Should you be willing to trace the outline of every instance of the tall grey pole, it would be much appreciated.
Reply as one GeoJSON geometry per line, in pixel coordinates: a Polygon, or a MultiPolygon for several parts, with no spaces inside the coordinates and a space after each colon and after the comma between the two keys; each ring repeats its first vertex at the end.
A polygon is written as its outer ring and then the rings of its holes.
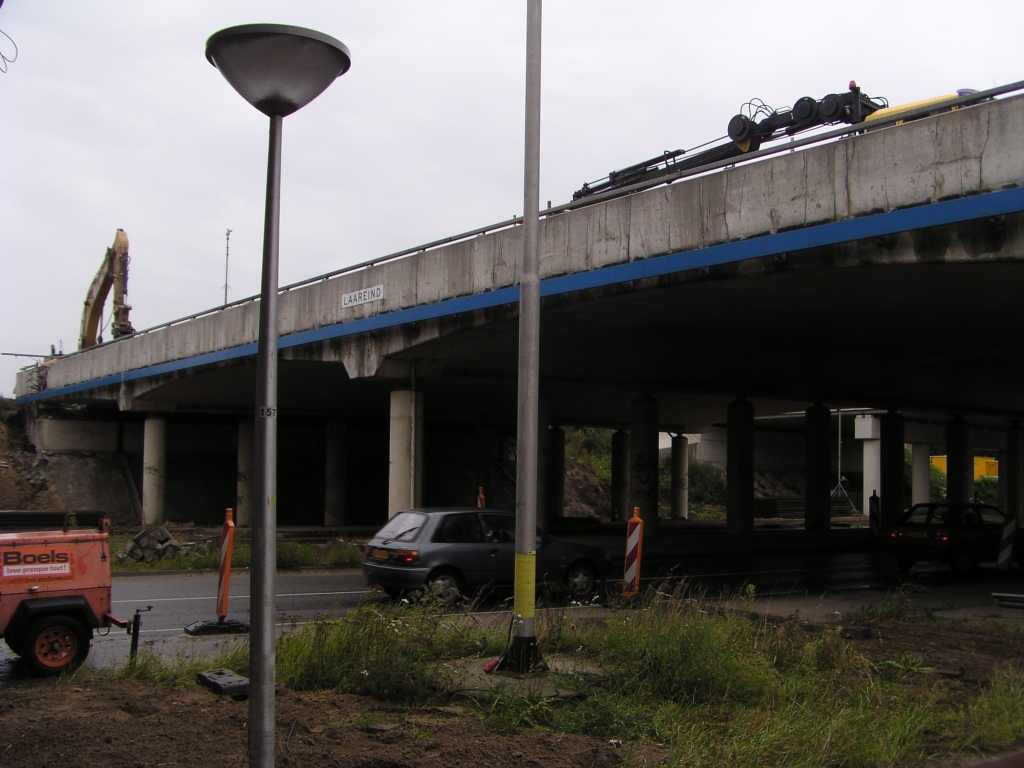
{"type": "Polygon", "coordinates": [[[540,146],[541,44],[542,0],[528,0],[526,75],[526,97],[523,232],[524,244],[519,303],[519,314],[516,541],[514,612],[518,620],[508,665],[519,671],[526,671],[538,661],[538,654],[535,633],[536,530],[538,481],[540,300],[539,285],[539,192],[540,146]]]}
{"type": "Polygon", "coordinates": [[[228,274],[229,252],[230,235],[232,231],[229,227],[226,231],[225,269],[224,300],[224,304],[226,305],[228,301],[228,274]]]}
{"type": "Polygon", "coordinates": [[[277,323],[282,117],[270,116],[269,145],[260,309],[253,465],[255,480],[252,529],[250,660],[249,741],[249,764],[254,768],[272,768],[275,764],[275,628],[277,420],[277,323]]]}

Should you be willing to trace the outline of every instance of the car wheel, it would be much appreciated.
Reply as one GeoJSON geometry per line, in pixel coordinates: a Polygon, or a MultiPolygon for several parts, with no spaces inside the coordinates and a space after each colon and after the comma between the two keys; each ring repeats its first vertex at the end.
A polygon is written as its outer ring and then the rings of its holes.
{"type": "Polygon", "coordinates": [[[79,621],[68,616],[53,615],[42,618],[31,625],[21,637],[22,657],[28,666],[37,674],[50,676],[74,669],[84,662],[89,652],[89,633],[79,621]]]}
{"type": "Polygon", "coordinates": [[[574,601],[581,601],[589,597],[595,590],[597,579],[594,569],[586,563],[578,563],[571,566],[566,572],[565,583],[569,598],[574,601]]]}
{"type": "Polygon", "coordinates": [[[427,596],[436,598],[445,605],[451,605],[461,600],[463,587],[459,576],[453,569],[439,569],[430,574],[425,584],[427,596]]]}
{"type": "Polygon", "coordinates": [[[959,573],[968,573],[974,568],[974,561],[971,552],[967,549],[962,549],[953,558],[951,562],[951,569],[959,573]]]}

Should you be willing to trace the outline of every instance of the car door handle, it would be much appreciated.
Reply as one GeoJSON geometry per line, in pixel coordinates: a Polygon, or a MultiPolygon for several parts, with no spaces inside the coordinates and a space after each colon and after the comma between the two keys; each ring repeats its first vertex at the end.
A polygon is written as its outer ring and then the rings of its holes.
{"type": "Polygon", "coordinates": [[[497,555],[500,551],[500,549],[498,548],[493,548],[489,550],[489,555],[493,556],[497,555]]]}

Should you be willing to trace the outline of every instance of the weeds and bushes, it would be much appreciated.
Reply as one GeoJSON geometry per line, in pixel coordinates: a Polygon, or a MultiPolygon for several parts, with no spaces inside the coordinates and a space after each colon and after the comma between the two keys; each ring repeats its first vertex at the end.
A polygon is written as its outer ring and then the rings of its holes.
{"type": "MultiPolygon", "coordinates": [[[[978,695],[968,694],[955,683],[937,680],[921,660],[893,647],[893,659],[873,665],[833,630],[812,632],[794,622],[769,623],[676,590],[651,590],[644,601],[599,622],[562,608],[538,615],[538,635],[545,654],[569,654],[580,661],[578,671],[558,676],[558,685],[584,693],[580,699],[557,701],[522,694],[500,685],[477,702],[478,715],[496,730],[507,733],[535,727],[623,740],[653,740],[671,747],[674,765],[768,768],[775,766],[925,766],[939,756],[1004,749],[1024,739],[1024,680],[1019,670],[1009,669],[978,695]]],[[[445,612],[433,603],[366,605],[338,619],[321,618],[288,632],[278,644],[278,680],[297,690],[332,689],[372,696],[397,704],[420,705],[457,693],[462,683],[454,659],[497,656],[506,641],[505,627],[483,625],[475,615],[445,612]]],[[[182,658],[168,670],[148,656],[116,673],[173,685],[190,682],[203,664],[182,658]]],[[[245,673],[244,644],[230,648],[212,664],[245,673]]],[[[749,608],[753,593],[743,596],[749,608]]]]}
{"type": "MultiPolygon", "coordinates": [[[[283,570],[311,567],[335,568],[358,567],[362,559],[362,541],[338,541],[326,545],[278,541],[276,558],[277,568],[283,570]]],[[[177,554],[164,556],[150,563],[140,561],[113,559],[112,570],[120,571],[175,570],[193,570],[218,569],[220,564],[220,549],[216,546],[212,546],[203,551],[183,551],[177,554]]],[[[233,547],[232,568],[249,568],[251,559],[251,549],[249,543],[239,543],[233,547]]],[[[118,541],[113,541],[111,548],[118,552],[118,541]]]]}
{"type": "Polygon", "coordinates": [[[565,427],[565,434],[566,454],[591,471],[600,481],[611,482],[611,470],[612,440],[613,430],[607,429],[580,427],[565,427]]]}
{"type": "Polygon", "coordinates": [[[394,607],[373,605],[361,607],[339,619],[318,618],[283,637],[278,646],[278,679],[295,689],[336,689],[407,704],[421,703],[455,687],[454,668],[445,662],[464,657],[500,653],[504,640],[500,631],[480,626],[470,614],[454,615],[442,612],[438,606],[400,604],[394,607]]]}

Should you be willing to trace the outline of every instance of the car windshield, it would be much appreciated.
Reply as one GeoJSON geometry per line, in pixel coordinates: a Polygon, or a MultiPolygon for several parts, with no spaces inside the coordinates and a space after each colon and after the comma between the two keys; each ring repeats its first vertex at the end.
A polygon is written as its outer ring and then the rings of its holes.
{"type": "Polygon", "coordinates": [[[416,512],[401,512],[393,518],[377,533],[376,537],[383,539],[385,544],[393,541],[414,542],[427,519],[426,515],[416,512]]]}

